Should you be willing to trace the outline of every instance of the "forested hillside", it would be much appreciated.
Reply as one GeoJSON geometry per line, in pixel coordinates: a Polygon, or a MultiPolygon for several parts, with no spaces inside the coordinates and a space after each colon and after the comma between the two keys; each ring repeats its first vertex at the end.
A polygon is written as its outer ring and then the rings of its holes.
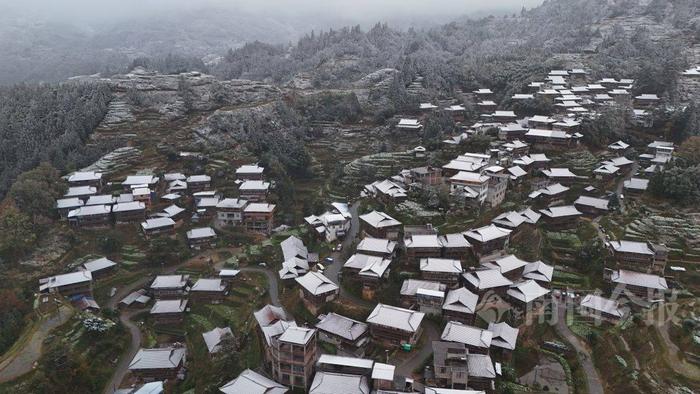
{"type": "Polygon", "coordinates": [[[85,147],[85,140],[105,115],[111,95],[110,89],[106,85],[65,83],[58,85],[20,85],[0,89],[0,140],[4,143],[0,144],[0,196],[4,195],[19,174],[35,167],[45,160],[61,171],[73,170],[95,159],[100,153],[95,148],[85,147]]]}
{"type": "Polygon", "coordinates": [[[221,78],[267,78],[279,83],[290,81],[300,73],[310,73],[312,85],[319,87],[339,87],[381,68],[398,68],[401,72],[399,77],[406,86],[418,73],[424,77],[423,84],[437,94],[448,95],[458,89],[468,89],[480,85],[517,90],[546,67],[556,66],[553,55],[565,53],[579,53],[593,49],[591,68],[595,74],[617,77],[622,75],[645,78],[643,86],[672,90],[671,73],[664,74],[663,70],[678,70],[686,65],[681,48],[698,41],[700,34],[697,4],[691,0],[655,0],[651,3],[641,0],[610,1],[604,0],[551,0],[536,8],[505,17],[490,17],[479,20],[461,20],[426,31],[398,31],[380,23],[367,31],[355,27],[318,33],[312,32],[303,37],[292,47],[255,42],[230,52],[212,71],[221,78]],[[625,30],[632,22],[639,21],[632,31],[625,30]],[[669,37],[681,38],[670,43],[669,37]]]}

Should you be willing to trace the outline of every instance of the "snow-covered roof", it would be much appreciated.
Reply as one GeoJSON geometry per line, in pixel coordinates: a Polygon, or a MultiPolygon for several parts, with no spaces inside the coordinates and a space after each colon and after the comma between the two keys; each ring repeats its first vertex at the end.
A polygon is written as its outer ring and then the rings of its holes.
{"type": "Polygon", "coordinates": [[[545,209],[541,209],[540,212],[544,215],[548,217],[553,218],[573,216],[578,216],[583,214],[574,206],[570,205],[568,206],[562,206],[550,207],[545,209]]]}
{"type": "Polygon", "coordinates": [[[451,290],[447,293],[443,306],[443,310],[449,310],[469,314],[475,313],[478,300],[478,296],[467,289],[467,288],[462,287],[457,289],[451,290]]]}
{"type": "Polygon", "coordinates": [[[157,369],[170,369],[177,368],[184,360],[186,352],[186,348],[183,347],[169,348],[140,349],[129,364],[129,369],[132,370],[157,369]]]}
{"type": "Polygon", "coordinates": [[[499,270],[491,269],[484,270],[479,270],[463,274],[464,278],[477,289],[482,290],[499,287],[510,286],[513,282],[503,276],[499,270]]]}
{"type": "Polygon", "coordinates": [[[203,227],[201,228],[195,228],[187,231],[186,235],[188,240],[207,238],[216,237],[215,231],[210,227],[203,227]]]}
{"type": "Polygon", "coordinates": [[[310,271],[303,276],[295,278],[296,282],[313,295],[319,295],[336,291],[340,288],[324,275],[314,271],[310,271]]]}
{"type": "Polygon", "coordinates": [[[421,258],[420,261],[420,272],[431,272],[454,273],[458,274],[463,271],[462,266],[460,260],[453,259],[437,258],[421,258]]]}
{"type": "Polygon", "coordinates": [[[508,295],[524,303],[530,303],[550,293],[550,290],[543,287],[533,280],[526,280],[512,285],[507,291],[508,295]]]}
{"type": "Polygon", "coordinates": [[[379,303],[370,314],[366,320],[367,323],[380,325],[410,332],[416,332],[419,328],[422,321],[425,315],[424,313],[379,303]]]}
{"type": "Polygon", "coordinates": [[[580,301],[580,306],[602,312],[612,316],[623,317],[625,313],[624,312],[617,301],[599,296],[594,294],[588,294],[580,301]]]}
{"type": "Polygon", "coordinates": [[[516,346],[517,338],[519,333],[518,329],[511,326],[504,322],[499,323],[489,322],[488,330],[492,332],[493,336],[491,346],[493,346],[510,350],[514,350],[516,346]]]}
{"type": "Polygon", "coordinates": [[[354,341],[360,338],[368,332],[368,325],[364,323],[332,312],[322,316],[319,316],[320,320],[315,326],[318,330],[327,332],[341,337],[351,341],[354,341]]]}
{"type": "Polygon", "coordinates": [[[280,384],[275,381],[257,373],[249,369],[246,369],[235,379],[227,383],[218,389],[225,394],[238,394],[242,393],[251,394],[283,394],[289,392],[288,388],[280,384]]]}
{"type": "Polygon", "coordinates": [[[482,348],[490,348],[493,335],[490,331],[455,321],[449,321],[441,334],[441,339],[444,341],[462,343],[468,346],[482,348]]]}
{"type": "Polygon", "coordinates": [[[375,211],[371,212],[363,215],[360,215],[360,219],[369,225],[375,228],[380,228],[396,226],[400,225],[402,223],[383,212],[375,211]]]}
{"type": "Polygon", "coordinates": [[[468,239],[475,241],[484,243],[493,240],[500,238],[508,237],[512,230],[503,229],[492,224],[482,227],[466,231],[464,234],[468,239]]]}

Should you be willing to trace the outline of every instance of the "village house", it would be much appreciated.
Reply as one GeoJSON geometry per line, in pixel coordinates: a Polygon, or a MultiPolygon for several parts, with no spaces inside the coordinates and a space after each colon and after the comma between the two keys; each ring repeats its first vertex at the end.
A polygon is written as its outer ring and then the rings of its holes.
{"type": "Polygon", "coordinates": [[[132,375],[139,379],[144,381],[165,380],[174,380],[179,377],[183,377],[186,358],[186,347],[164,347],[162,348],[147,349],[143,348],[139,349],[137,353],[129,364],[128,368],[132,375]]]}
{"type": "Polygon", "coordinates": [[[422,279],[430,281],[436,281],[441,283],[445,283],[448,287],[453,288],[458,285],[463,269],[460,260],[437,258],[432,257],[430,258],[420,258],[420,271],[422,279]]]}
{"type": "Polygon", "coordinates": [[[312,313],[316,314],[318,310],[328,302],[332,301],[339,295],[339,287],[324,275],[318,272],[310,271],[304,275],[296,278],[295,279],[301,288],[300,295],[306,306],[312,313]]]}
{"type": "Polygon", "coordinates": [[[495,122],[503,123],[507,123],[515,121],[517,119],[517,115],[513,111],[501,110],[495,110],[491,115],[491,119],[495,122]]]}
{"type": "Polygon", "coordinates": [[[540,286],[548,288],[551,286],[551,282],[553,277],[554,270],[553,266],[548,265],[541,261],[529,262],[524,268],[522,276],[523,279],[528,279],[536,281],[540,286]]]}
{"type": "Polygon", "coordinates": [[[187,241],[190,247],[190,248],[198,250],[205,248],[213,247],[216,240],[217,236],[214,230],[210,227],[205,227],[201,228],[195,228],[190,230],[186,232],[187,241]]]}
{"type": "Polygon", "coordinates": [[[112,218],[111,215],[112,207],[107,205],[95,205],[93,206],[83,206],[69,212],[67,218],[71,225],[81,228],[91,228],[108,227],[111,223],[112,218]]]}
{"type": "Polygon", "coordinates": [[[191,193],[201,192],[202,191],[209,190],[211,186],[211,177],[207,175],[192,175],[186,178],[186,183],[187,187],[191,193]]]}
{"type": "Polygon", "coordinates": [[[64,297],[69,298],[78,295],[92,296],[92,275],[90,271],[77,271],[72,273],[63,274],[41,279],[39,281],[39,289],[41,293],[58,294],[64,297]]]}
{"type": "Polygon", "coordinates": [[[520,184],[522,181],[528,174],[526,171],[519,166],[513,166],[506,169],[507,172],[510,176],[510,181],[515,184],[520,184]]]}
{"type": "Polygon", "coordinates": [[[539,211],[542,215],[543,222],[551,229],[564,229],[576,227],[579,218],[582,214],[575,206],[571,205],[567,206],[559,206],[546,208],[539,211]]]}
{"type": "Polygon", "coordinates": [[[189,290],[190,297],[194,302],[218,303],[222,301],[227,293],[227,284],[220,278],[199,278],[189,290]]]}
{"type": "Polygon", "coordinates": [[[240,270],[234,269],[221,269],[218,274],[219,277],[226,286],[229,287],[232,285],[236,277],[240,274],[240,270]]]}
{"type": "Polygon", "coordinates": [[[503,229],[492,224],[490,225],[466,231],[464,234],[467,239],[472,246],[472,250],[475,256],[479,258],[503,251],[508,245],[511,230],[503,229]]]}
{"type": "Polygon", "coordinates": [[[243,212],[248,203],[247,200],[236,198],[226,198],[219,201],[216,206],[217,218],[219,223],[225,226],[234,226],[243,222],[243,212]]]}
{"type": "Polygon", "coordinates": [[[463,274],[466,287],[477,294],[481,295],[489,291],[493,291],[504,296],[509,287],[513,282],[501,274],[500,271],[492,269],[481,269],[463,274]]]}
{"type": "Polygon", "coordinates": [[[178,274],[176,275],[160,275],[155,278],[151,284],[150,289],[151,292],[156,299],[170,299],[183,297],[187,293],[189,281],[189,275],[184,275],[178,274]]]}
{"type": "Polygon", "coordinates": [[[529,208],[519,212],[513,211],[505,212],[495,217],[491,222],[495,225],[509,230],[516,231],[523,228],[529,228],[534,226],[539,220],[542,215],[529,208]]]}
{"type": "Polygon", "coordinates": [[[357,253],[352,255],[343,266],[344,275],[357,279],[365,286],[374,288],[379,286],[381,281],[387,280],[390,272],[389,267],[391,263],[391,259],[377,256],[366,255],[357,253]]]}
{"type": "Polygon", "coordinates": [[[394,241],[399,240],[399,235],[402,231],[402,223],[383,212],[373,211],[371,212],[360,216],[361,224],[361,229],[364,234],[371,237],[388,239],[394,241]]]}
{"type": "Polygon", "coordinates": [[[362,239],[358,245],[356,251],[359,255],[360,254],[382,257],[389,259],[393,259],[397,246],[397,242],[386,239],[368,237],[362,239]]]}
{"type": "Polygon", "coordinates": [[[103,174],[99,172],[89,171],[79,171],[73,173],[68,176],[67,180],[70,187],[85,186],[89,186],[94,187],[98,190],[102,188],[103,184],[103,174]]]}
{"type": "Polygon", "coordinates": [[[352,215],[347,205],[343,203],[333,203],[333,209],[318,216],[312,215],[304,218],[305,222],[312,232],[316,234],[322,239],[324,239],[328,242],[333,242],[344,237],[350,229],[352,225],[352,215]]]}
{"type": "Polygon", "coordinates": [[[109,195],[93,195],[88,197],[87,201],[85,202],[85,206],[101,205],[105,205],[112,206],[116,201],[116,197],[109,195]]]}
{"type": "Polygon", "coordinates": [[[466,239],[462,233],[454,233],[452,234],[447,234],[440,237],[440,241],[442,244],[442,258],[454,259],[465,262],[471,249],[471,244],[466,239]]]}
{"type": "Polygon", "coordinates": [[[184,192],[188,190],[188,186],[186,182],[183,180],[173,180],[168,183],[167,192],[170,193],[180,192],[184,192]]]}
{"type": "Polygon", "coordinates": [[[513,164],[524,167],[530,170],[542,169],[549,165],[551,161],[544,153],[540,153],[536,154],[531,154],[519,157],[518,159],[513,160],[513,164]]]}
{"type": "Polygon", "coordinates": [[[319,321],[315,326],[318,331],[320,341],[334,345],[340,355],[350,355],[356,357],[362,357],[365,353],[366,346],[369,340],[369,329],[367,324],[360,322],[332,312],[325,315],[319,315],[319,321]]]}
{"type": "Polygon", "coordinates": [[[150,188],[146,187],[136,187],[138,188],[133,188],[131,192],[133,200],[144,203],[146,207],[150,207],[153,201],[152,198],[154,194],[150,188]]]}
{"type": "Polygon", "coordinates": [[[84,201],[77,197],[72,197],[70,198],[65,198],[56,200],[56,208],[61,218],[67,218],[68,214],[72,211],[84,206],[84,201]]]}
{"type": "Polygon", "coordinates": [[[498,126],[499,131],[498,134],[498,138],[501,140],[512,141],[519,140],[524,138],[527,132],[528,128],[525,127],[518,123],[509,123],[505,125],[498,126]]]}
{"type": "Polygon", "coordinates": [[[526,143],[518,139],[515,139],[500,146],[507,151],[510,155],[514,157],[518,157],[523,156],[528,154],[530,146],[526,143]]]}
{"type": "Polygon", "coordinates": [[[399,130],[412,131],[416,131],[421,130],[423,126],[422,125],[419,120],[415,119],[407,119],[403,118],[401,119],[400,119],[396,126],[396,129],[399,130]]]}
{"type": "Polygon", "coordinates": [[[241,393],[254,394],[284,394],[288,392],[288,388],[260,374],[249,369],[245,369],[238,377],[219,388],[220,391],[225,394],[237,394],[241,393]]]}
{"type": "Polygon", "coordinates": [[[407,191],[402,187],[396,183],[386,179],[381,181],[377,181],[364,187],[364,192],[368,195],[373,197],[385,203],[392,204],[401,203],[407,199],[407,191]]]}
{"type": "Polygon", "coordinates": [[[483,267],[489,269],[497,270],[504,276],[510,280],[513,281],[522,276],[524,268],[529,262],[520,259],[513,254],[491,260],[482,264],[483,267]]]}
{"type": "Polygon", "coordinates": [[[202,333],[202,336],[208,351],[210,355],[218,353],[221,349],[221,345],[224,340],[229,339],[234,339],[232,331],[230,327],[214,327],[212,330],[202,333]]]}
{"type": "Polygon", "coordinates": [[[465,114],[465,107],[461,105],[452,105],[447,107],[443,110],[450,115],[455,122],[463,122],[465,118],[464,116],[465,114]]]}
{"type": "Polygon", "coordinates": [[[545,205],[550,205],[555,202],[562,200],[569,188],[559,183],[555,183],[547,186],[543,188],[538,189],[532,192],[528,196],[529,198],[537,201],[545,205]]]}
{"type": "Polygon", "coordinates": [[[620,306],[619,302],[611,299],[605,298],[595,294],[587,294],[581,301],[579,305],[579,313],[584,316],[590,317],[597,321],[606,321],[614,324],[618,322],[627,315],[628,311],[624,309],[620,306]]]}
{"type": "Polygon", "coordinates": [[[386,346],[397,346],[405,344],[415,345],[422,331],[421,323],[425,315],[424,313],[379,303],[370,314],[366,320],[370,328],[370,334],[373,340],[386,346]]]}
{"type": "Polygon", "coordinates": [[[489,177],[476,172],[471,172],[461,171],[449,178],[448,182],[450,186],[450,193],[453,195],[463,197],[467,199],[474,200],[477,204],[481,204],[486,200],[489,186],[489,177]]]}
{"type": "Polygon", "coordinates": [[[559,147],[568,147],[574,145],[577,141],[572,135],[560,130],[529,129],[524,136],[525,142],[532,144],[559,147]]]}
{"type": "Polygon", "coordinates": [[[468,325],[460,322],[449,321],[445,327],[441,335],[441,340],[443,341],[461,343],[465,345],[469,353],[484,354],[488,354],[492,339],[493,333],[487,330],[468,325]]]}
{"type": "Polygon", "coordinates": [[[174,299],[172,300],[156,300],[156,301],[150,311],[150,315],[153,319],[156,325],[179,325],[183,323],[188,301],[187,299],[174,299]]]}
{"type": "Polygon", "coordinates": [[[76,186],[74,187],[69,187],[67,191],[63,197],[66,198],[79,198],[85,202],[89,197],[97,194],[97,188],[92,186],[76,186]]]}
{"type": "Polygon", "coordinates": [[[429,166],[423,166],[410,169],[410,176],[413,181],[419,183],[426,185],[433,186],[442,183],[442,172],[440,168],[429,166]]]}
{"type": "MultiPolygon", "coordinates": [[[[432,341],[434,378],[436,385],[442,387],[448,387],[451,389],[446,393],[455,392],[461,392],[455,390],[466,390],[468,382],[468,368],[467,361],[469,353],[465,345],[461,343],[438,341],[432,341]]],[[[438,394],[441,392],[436,390],[433,394],[438,394]]],[[[428,393],[430,388],[426,388],[426,393],[428,393]]]]}
{"type": "Polygon", "coordinates": [[[609,204],[609,200],[601,198],[586,196],[582,195],[575,200],[574,203],[575,208],[577,209],[585,215],[592,216],[597,216],[608,213],[610,210],[609,204]]]}
{"type": "Polygon", "coordinates": [[[81,269],[85,270],[90,272],[93,279],[97,279],[102,278],[111,274],[117,269],[118,265],[113,261],[105,257],[100,258],[91,260],[82,264],[81,269]]]}
{"type": "Polygon", "coordinates": [[[425,291],[440,292],[444,294],[447,287],[445,284],[417,279],[407,279],[403,281],[400,293],[400,304],[402,307],[414,309],[420,307],[418,297],[419,290],[425,291]]]}
{"type": "Polygon", "coordinates": [[[596,179],[607,181],[611,180],[617,176],[620,172],[620,168],[610,163],[605,163],[593,170],[594,175],[596,179]]]}
{"type": "Polygon", "coordinates": [[[449,178],[455,176],[460,172],[477,173],[483,168],[488,165],[488,158],[485,159],[481,157],[463,156],[459,156],[459,157],[442,166],[442,178],[449,178]]]}
{"type": "Polygon", "coordinates": [[[608,150],[609,150],[620,156],[624,155],[630,147],[630,145],[625,142],[621,140],[619,140],[615,142],[608,145],[608,150]]]}
{"type": "Polygon", "coordinates": [[[147,294],[146,289],[140,289],[130,293],[119,302],[118,307],[135,308],[139,309],[143,308],[150,302],[151,298],[147,294]]]}
{"type": "Polygon", "coordinates": [[[466,287],[461,287],[449,291],[442,306],[442,313],[444,321],[456,321],[468,324],[474,324],[476,309],[478,301],[478,295],[470,291],[466,287]]]}
{"type": "Polygon", "coordinates": [[[510,286],[506,293],[513,305],[519,307],[528,312],[538,308],[545,302],[546,298],[545,298],[550,292],[550,290],[541,286],[535,280],[524,280],[510,286]]]}
{"type": "Polygon", "coordinates": [[[132,202],[118,203],[112,207],[112,211],[116,224],[135,223],[141,222],[145,219],[146,211],[146,206],[143,202],[136,201],[132,202]]]}
{"type": "Polygon", "coordinates": [[[511,352],[516,348],[518,333],[519,335],[519,329],[512,327],[504,322],[497,323],[493,322],[489,322],[488,329],[492,334],[491,347],[499,350],[503,353],[511,352]]]}
{"type": "Polygon", "coordinates": [[[236,175],[237,179],[245,181],[246,180],[259,180],[259,181],[263,180],[264,167],[262,167],[257,164],[252,164],[250,165],[243,165],[236,169],[236,175]]]}
{"type": "MultiPolygon", "coordinates": [[[[506,192],[510,176],[505,174],[488,173],[489,169],[486,169],[486,173],[489,179],[488,184],[487,195],[485,201],[490,207],[497,207],[505,200],[506,192]]],[[[504,171],[502,167],[497,167],[504,171]]],[[[494,166],[489,168],[495,168],[494,166]]]]}
{"type": "Polygon", "coordinates": [[[274,204],[262,203],[250,203],[243,209],[243,220],[246,230],[256,232],[260,232],[266,234],[270,234],[272,230],[273,226],[274,211],[276,206],[274,204]]]}
{"type": "Polygon", "coordinates": [[[315,375],[312,383],[308,392],[310,394],[323,394],[336,393],[338,388],[342,387],[342,392],[348,394],[364,394],[370,392],[370,385],[367,376],[362,375],[346,374],[318,371],[315,375]]]}
{"type": "Polygon", "coordinates": [[[406,259],[408,263],[418,263],[421,259],[429,257],[440,257],[442,254],[443,243],[441,238],[436,234],[410,234],[404,238],[404,245],[406,252],[406,259]]]}
{"type": "Polygon", "coordinates": [[[279,335],[272,338],[272,373],[273,379],[293,388],[307,389],[311,383],[311,377],[313,373],[314,367],[319,356],[317,341],[317,330],[309,328],[293,326],[290,325],[279,335]]]}
{"type": "Polygon", "coordinates": [[[141,227],[144,234],[146,238],[148,238],[159,235],[163,234],[172,235],[175,233],[175,222],[170,218],[162,218],[147,219],[146,221],[141,223],[141,227]]]}
{"type": "Polygon", "coordinates": [[[551,183],[560,183],[565,185],[569,185],[576,181],[577,175],[572,172],[567,168],[553,168],[549,169],[545,169],[541,170],[542,175],[551,183]]]}
{"type": "Polygon", "coordinates": [[[626,193],[629,195],[637,196],[643,194],[647,190],[649,183],[649,179],[637,178],[633,177],[623,182],[623,187],[626,193]]]}
{"type": "Polygon", "coordinates": [[[326,372],[351,375],[361,375],[369,377],[371,375],[375,362],[370,359],[359,358],[351,356],[345,356],[326,354],[322,354],[316,365],[316,372],[326,372]]]}
{"type": "Polygon", "coordinates": [[[635,296],[645,300],[652,301],[662,299],[668,289],[668,285],[665,278],[656,275],[622,269],[614,271],[606,270],[605,276],[609,278],[614,287],[613,294],[621,294],[629,296],[635,296]]]}
{"type": "Polygon", "coordinates": [[[239,197],[248,201],[255,202],[260,202],[265,201],[270,187],[270,183],[265,181],[257,180],[247,180],[240,184],[239,189],[239,197]]]}
{"type": "Polygon", "coordinates": [[[490,391],[494,389],[494,384],[497,374],[492,360],[490,355],[482,354],[470,354],[468,355],[467,362],[470,388],[486,391],[490,391]]]}
{"type": "Polygon", "coordinates": [[[642,242],[626,240],[612,240],[607,243],[617,268],[650,273],[663,274],[665,270],[668,257],[668,250],[664,245],[656,244],[649,242],[642,242]]]}
{"type": "Polygon", "coordinates": [[[296,326],[296,323],[288,313],[281,307],[268,304],[253,313],[257,323],[257,332],[264,346],[264,359],[266,367],[272,368],[276,363],[273,352],[273,340],[284,332],[289,327],[296,326]]]}
{"type": "Polygon", "coordinates": [[[126,178],[121,184],[124,190],[128,192],[135,188],[146,188],[155,187],[159,181],[159,178],[151,175],[131,175],[126,178]]]}
{"type": "Polygon", "coordinates": [[[558,121],[552,117],[540,115],[536,115],[527,119],[527,123],[529,128],[538,129],[552,129],[552,125],[558,121]]]}
{"type": "Polygon", "coordinates": [[[162,213],[157,214],[158,216],[170,218],[175,221],[180,221],[183,217],[186,210],[174,204],[173,204],[163,209],[162,213]]]}
{"type": "Polygon", "coordinates": [[[635,108],[653,108],[660,102],[660,98],[655,94],[641,94],[634,97],[634,104],[635,108]]]}

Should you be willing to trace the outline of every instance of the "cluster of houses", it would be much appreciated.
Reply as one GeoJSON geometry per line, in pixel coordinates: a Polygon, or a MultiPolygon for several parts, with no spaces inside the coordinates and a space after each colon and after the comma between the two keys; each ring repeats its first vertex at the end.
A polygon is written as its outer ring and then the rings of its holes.
{"type": "MultiPolygon", "coordinates": [[[[69,188],[65,196],[55,202],[58,213],[72,225],[81,228],[91,228],[132,223],[139,223],[145,237],[173,234],[187,216],[193,223],[214,220],[221,226],[241,226],[249,231],[268,234],[272,231],[275,205],[265,202],[271,185],[263,179],[264,168],[255,164],[240,166],[236,171],[239,196],[235,198],[225,198],[212,188],[211,176],[205,175],[186,175],[179,173],[167,173],[160,177],[149,175],[129,175],[121,183],[121,191],[112,194],[112,185],[106,185],[100,172],[75,172],[67,177],[69,188]]],[[[210,226],[189,230],[187,236],[190,246],[197,249],[212,244],[216,238],[216,233],[210,226]]]]}

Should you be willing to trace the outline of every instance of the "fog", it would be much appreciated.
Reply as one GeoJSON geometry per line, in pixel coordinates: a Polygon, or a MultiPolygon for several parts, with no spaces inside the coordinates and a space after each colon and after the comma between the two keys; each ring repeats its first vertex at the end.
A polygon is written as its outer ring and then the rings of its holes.
{"type": "Polygon", "coordinates": [[[0,0],[0,6],[6,17],[14,18],[18,17],[74,24],[89,25],[100,23],[119,22],[130,19],[152,18],[165,13],[196,12],[205,10],[218,9],[276,18],[283,17],[312,20],[317,23],[326,21],[366,24],[378,21],[395,21],[399,22],[412,21],[433,21],[437,22],[453,19],[463,15],[483,16],[492,13],[517,12],[524,6],[528,8],[541,4],[543,0],[495,0],[491,1],[477,0],[116,0],[109,1],[99,0],[0,0]]]}

